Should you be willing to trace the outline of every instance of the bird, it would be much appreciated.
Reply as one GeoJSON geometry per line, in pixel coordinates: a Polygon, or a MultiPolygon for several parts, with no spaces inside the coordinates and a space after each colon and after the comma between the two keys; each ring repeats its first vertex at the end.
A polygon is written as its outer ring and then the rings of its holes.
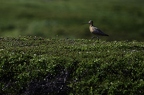
{"type": "MultiPolygon", "coordinates": [[[[89,20],[88,24],[90,25],[89,28],[90,32],[95,35],[97,35],[98,40],[99,40],[99,36],[108,36],[110,35],[106,34],[99,29],[93,25],[93,21],[91,20],[89,20]]],[[[94,38],[94,37],[95,36],[91,37],[94,38]]]]}

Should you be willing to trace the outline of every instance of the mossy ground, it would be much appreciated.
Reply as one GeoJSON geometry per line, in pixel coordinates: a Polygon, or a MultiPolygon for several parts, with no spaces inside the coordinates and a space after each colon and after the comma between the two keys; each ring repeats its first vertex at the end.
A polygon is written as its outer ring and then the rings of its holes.
{"type": "Polygon", "coordinates": [[[11,38],[5,37],[0,39],[0,87],[2,87],[0,93],[3,94],[14,94],[12,95],[21,94],[25,94],[32,95],[39,94],[43,95],[52,94],[69,94],[73,95],[78,94],[83,94],[87,95],[89,94],[93,95],[94,94],[98,95],[100,94],[104,95],[105,94],[110,95],[108,94],[114,95],[118,94],[123,95],[133,94],[142,95],[144,94],[143,87],[144,89],[144,55],[144,42],[132,41],[131,42],[125,41],[104,41],[100,40],[100,41],[88,39],[49,39],[38,37],[23,37],[11,38]]]}

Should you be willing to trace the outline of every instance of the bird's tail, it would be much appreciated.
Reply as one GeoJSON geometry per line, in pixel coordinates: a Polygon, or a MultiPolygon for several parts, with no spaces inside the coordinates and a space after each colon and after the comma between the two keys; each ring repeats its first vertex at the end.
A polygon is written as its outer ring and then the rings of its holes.
{"type": "Polygon", "coordinates": [[[110,36],[107,34],[103,34],[103,36],[110,36]]]}
{"type": "Polygon", "coordinates": [[[110,36],[106,34],[105,34],[105,36],[110,36]]]}

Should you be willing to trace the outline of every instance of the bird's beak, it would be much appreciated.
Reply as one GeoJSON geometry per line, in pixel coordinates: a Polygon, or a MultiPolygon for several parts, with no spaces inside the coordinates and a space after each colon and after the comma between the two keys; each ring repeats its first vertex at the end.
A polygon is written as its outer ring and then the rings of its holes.
{"type": "Polygon", "coordinates": [[[82,23],[85,24],[90,24],[88,23],[82,23]]]}

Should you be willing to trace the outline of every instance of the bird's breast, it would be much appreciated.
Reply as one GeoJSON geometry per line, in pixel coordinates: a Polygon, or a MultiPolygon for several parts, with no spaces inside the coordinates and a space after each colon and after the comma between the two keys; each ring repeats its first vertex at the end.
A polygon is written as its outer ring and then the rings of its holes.
{"type": "Polygon", "coordinates": [[[93,32],[93,27],[90,26],[89,28],[91,33],[93,32]]]}

